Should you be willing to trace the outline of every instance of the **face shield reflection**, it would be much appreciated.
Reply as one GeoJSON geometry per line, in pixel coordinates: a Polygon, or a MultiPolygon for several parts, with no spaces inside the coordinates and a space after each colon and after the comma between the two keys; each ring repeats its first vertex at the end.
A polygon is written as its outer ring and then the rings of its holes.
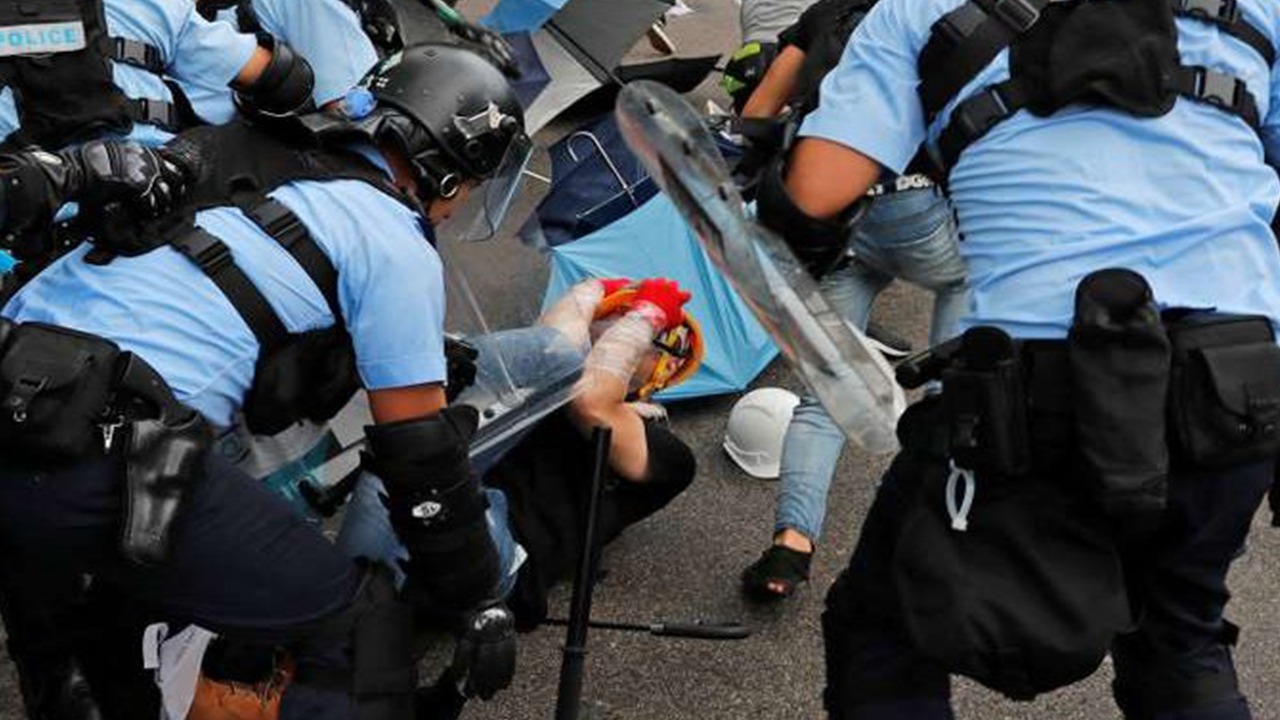
{"type": "Polygon", "coordinates": [[[534,146],[527,136],[520,134],[512,139],[492,176],[470,190],[440,230],[442,238],[472,242],[488,240],[499,234],[513,201],[519,193],[526,170],[533,155],[534,146]]]}

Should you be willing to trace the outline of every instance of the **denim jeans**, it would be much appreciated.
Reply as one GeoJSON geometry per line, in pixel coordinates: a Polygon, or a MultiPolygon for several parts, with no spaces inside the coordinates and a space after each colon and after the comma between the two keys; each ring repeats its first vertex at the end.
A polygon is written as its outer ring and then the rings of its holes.
{"type": "MultiPolygon", "coordinates": [[[[889,194],[874,198],[871,208],[855,229],[850,243],[855,259],[822,280],[824,295],[850,323],[864,330],[876,297],[897,277],[935,292],[930,338],[931,346],[953,335],[967,303],[966,267],[958,248],[958,235],[949,203],[941,191],[931,188],[889,194]]],[[[827,496],[846,437],[816,399],[806,395],[795,410],[785,438],[775,510],[775,533],[791,527],[816,542],[820,535],[826,511],[827,496]]]]}
{"type": "MultiPolygon", "coordinates": [[[[554,329],[537,326],[497,332],[468,339],[478,351],[476,383],[459,395],[455,402],[476,404],[485,407],[506,391],[494,389],[512,386],[518,390],[536,389],[580,374],[583,357],[580,349],[574,348],[554,329]]],[[[377,476],[366,473],[361,477],[347,507],[336,543],[348,557],[365,557],[381,561],[395,569],[398,581],[404,580],[397,562],[410,556],[394,533],[386,507],[378,497],[386,492],[377,476]]],[[[502,576],[499,591],[504,598],[514,586],[520,568],[527,556],[525,550],[518,544],[510,527],[507,499],[501,491],[490,488],[485,490],[489,504],[485,519],[498,552],[502,576]]],[[[472,457],[473,470],[481,474],[522,438],[528,427],[521,432],[510,432],[483,457],[472,457]]]]}

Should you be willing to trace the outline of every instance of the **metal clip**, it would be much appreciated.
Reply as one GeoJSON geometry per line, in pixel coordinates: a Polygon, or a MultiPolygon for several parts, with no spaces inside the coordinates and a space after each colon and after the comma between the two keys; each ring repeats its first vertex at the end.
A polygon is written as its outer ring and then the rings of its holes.
{"type": "Polygon", "coordinates": [[[124,425],[123,418],[117,417],[111,421],[100,424],[102,435],[104,452],[108,453],[112,450],[115,435],[118,429],[124,425]]]}

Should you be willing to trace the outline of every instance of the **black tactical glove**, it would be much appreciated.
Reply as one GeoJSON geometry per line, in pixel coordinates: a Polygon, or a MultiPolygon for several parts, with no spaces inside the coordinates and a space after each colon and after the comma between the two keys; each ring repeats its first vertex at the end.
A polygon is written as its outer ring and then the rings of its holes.
{"type": "Polygon", "coordinates": [[[454,620],[486,599],[495,596],[499,578],[498,554],[488,531],[485,514],[488,505],[477,479],[472,476],[467,446],[478,425],[478,412],[472,407],[460,405],[447,407],[434,417],[366,427],[370,453],[363,454],[363,466],[382,480],[387,491],[386,503],[394,530],[411,555],[403,567],[407,575],[406,594],[417,604],[454,620]]]}
{"type": "Polygon", "coordinates": [[[488,600],[480,604],[467,615],[456,645],[450,672],[460,691],[467,697],[478,697],[487,700],[510,685],[516,669],[516,634],[514,616],[501,600],[488,600]]]}
{"type": "MultiPolygon", "coordinates": [[[[54,215],[64,203],[82,201],[86,216],[105,215],[100,220],[119,219],[117,212],[123,209],[142,217],[153,217],[167,211],[180,196],[189,174],[187,169],[163,151],[144,147],[135,143],[116,141],[95,141],[54,154],[38,150],[0,155],[0,175],[3,179],[3,204],[5,208],[3,246],[23,260],[39,258],[51,250],[50,231],[54,215]]],[[[101,227],[106,222],[94,222],[101,227]]]]}
{"type": "Polygon", "coordinates": [[[762,118],[743,118],[737,121],[737,129],[743,140],[743,149],[741,157],[733,169],[732,176],[739,188],[744,199],[749,201],[755,198],[757,188],[761,175],[773,162],[783,149],[787,126],[786,119],[762,118]]]}
{"type": "Polygon", "coordinates": [[[101,209],[109,214],[112,207],[119,207],[142,218],[152,218],[168,212],[181,198],[192,172],[178,158],[162,149],[152,149],[133,143],[106,141],[95,141],[68,152],[79,169],[79,187],[75,189],[75,198],[80,200],[85,212],[101,209]]]}
{"type": "Polygon", "coordinates": [[[834,220],[812,218],[796,205],[788,193],[784,180],[785,158],[779,158],[765,169],[758,186],[757,216],[760,223],[771,229],[783,238],[796,257],[813,277],[819,279],[836,267],[846,253],[851,228],[865,210],[866,201],[861,199],[834,220]]]}

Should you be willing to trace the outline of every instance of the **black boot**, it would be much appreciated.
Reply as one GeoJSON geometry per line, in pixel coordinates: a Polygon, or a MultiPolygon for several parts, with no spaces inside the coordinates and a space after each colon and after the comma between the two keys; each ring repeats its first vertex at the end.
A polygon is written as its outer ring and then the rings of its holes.
{"type": "Polygon", "coordinates": [[[10,643],[10,655],[16,667],[25,710],[29,720],[105,720],[103,715],[93,697],[87,680],[78,663],[70,654],[54,654],[43,656],[23,653],[10,643]]]}

